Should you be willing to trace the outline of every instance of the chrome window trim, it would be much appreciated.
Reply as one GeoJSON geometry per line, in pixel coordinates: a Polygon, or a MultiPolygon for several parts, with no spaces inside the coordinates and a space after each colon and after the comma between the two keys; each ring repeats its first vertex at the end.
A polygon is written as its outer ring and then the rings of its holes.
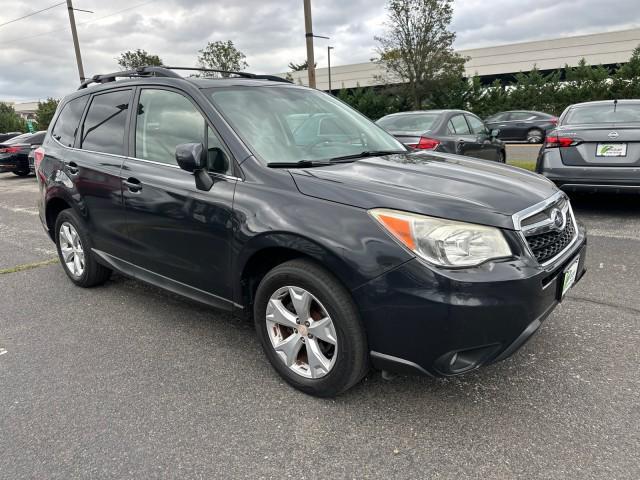
{"type": "MultiPolygon", "coordinates": [[[[82,149],[74,147],[69,147],[62,144],[54,137],[52,135],[51,137],[55,143],[56,142],[62,148],[71,150],[75,151],[92,153],[94,154],[105,155],[113,157],[120,158],[124,160],[132,160],[144,162],[153,164],[165,167],[180,169],[179,165],[175,165],[134,157],[121,155],[104,152],[95,151],[86,149],[82,149]]],[[[219,173],[215,172],[207,172],[211,175],[228,180],[245,181],[241,178],[237,177],[219,173]]]]}
{"type": "MultiPolygon", "coordinates": [[[[523,243],[526,250],[533,260],[537,262],[541,267],[546,267],[554,263],[568,252],[578,240],[579,235],[577,222],[568,196],[564,192],[560,191],[547,199],[512,215],[513,224],[516,231],[523,243]],[[570,213],[572,222],[574,229],[574,236],[570,243],[560,252],[555,256],[542,263],[538,262],[530,247],[521,225],[522,220],[544,210],[551,205],[564,198],[566,200],[568,213],[570,213]]],[[[528,231],[533,227],[529,226],[528,231]]],[[[537,226],[537,223],[532,226],[537,226]]]]}

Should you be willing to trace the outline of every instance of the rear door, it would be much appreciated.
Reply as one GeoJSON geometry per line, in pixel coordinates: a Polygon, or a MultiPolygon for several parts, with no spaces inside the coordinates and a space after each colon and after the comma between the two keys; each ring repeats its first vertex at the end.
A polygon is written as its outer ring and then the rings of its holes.
{"type": "Polygon", "coordinates": [[[136,114],[131,129],[131,153],[124,166],[122,173],[123,195],[131,247],[126,260],[153,273],[215,296],[210,301],[222,307],[230,306],[231,291],[230,276],[232,205],[237,178],[231,176],[232,168],[231,156],[214,129],[208,122],[193,99],[173,88],[145,87],[138,90],[136,114]],[[175,146],[185,143],[202,143],[209,152],[209,171],[215,183],[209,192],[196,189],[194,175],[179,168],[175,158],[175,146]]]}
{"type": "MultiPolygon", "coordinates": [[[[125,135],[129,121],[129,115],[133,92],[132,88],[124,88],[94,94],[90,100],[75,140],[75,149],[64,151],[65,172],[74,184],[89,227],[94,248],[115,255],[121,255],[127,248],[127,241],[120,181],[120,172],[127,150],[125,135]]],[[[55,138],[57,131],[54,127],[52,134],[55,138]]]]}
{"type": "Polygon", "coordinates": [[[451,137],[453,137],[454,147],[454,153],[478,158],[482,158],[482,145],[478,142],[477,137],[471,130],[469,125],[466,120],[464,114],[461,113],[455,114],[449,119],[448,126],[448,132],[451,137]]]}

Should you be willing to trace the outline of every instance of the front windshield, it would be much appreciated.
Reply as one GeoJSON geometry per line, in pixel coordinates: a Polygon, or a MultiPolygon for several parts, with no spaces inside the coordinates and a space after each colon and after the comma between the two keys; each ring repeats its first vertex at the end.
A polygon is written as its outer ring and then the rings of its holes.
{"type": "Polygon", "coordinates": [[[330,95],[315,90],[284,86],[245,87],[234,86],[208,89],[207,91],[215,106],[253,151],[267,163],[295,163],[303,160],[320,161],[343,156],[354,155],[367,151],[390,151],[407,150],[397,140],[363,116],[330,95]]]}
{"type": "Polygon", "coordinates": [[[640,123],[640,104],[618,104],[614,109],[614,102],[610,103],[575,107],[570,110],[563,122],[563,125],[593,124],[608,123],[640,123]]]}

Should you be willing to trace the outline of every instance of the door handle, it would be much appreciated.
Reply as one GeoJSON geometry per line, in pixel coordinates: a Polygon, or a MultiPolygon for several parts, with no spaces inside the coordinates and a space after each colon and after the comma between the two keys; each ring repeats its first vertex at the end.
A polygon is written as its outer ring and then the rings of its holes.
{"type": "Polygon", "coordinates": [[[73,162],[68,163],[67,166],[68,173],[72,175],[76,175],[79,173],[79,169],[77,164],[76,163],[72,161],[73,162]]]}
{"type": "Polygon", "coordinates": [[[138,179],[131,177],[129,178],[123,182],[132,193],[137,193],[141,191],[142,189],[142,185],[141,183],[138,179]]]}

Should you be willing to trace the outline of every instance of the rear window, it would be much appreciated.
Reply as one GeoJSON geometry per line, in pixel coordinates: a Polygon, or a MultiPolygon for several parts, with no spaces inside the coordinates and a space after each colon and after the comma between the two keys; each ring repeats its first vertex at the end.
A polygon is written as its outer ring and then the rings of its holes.
{"type": "Polygon", "coordinates": [[[88,100],[89,95],[77,98],[65,104],[52,130],[52,136],[63,145],[69,147],[73,147],[75,138],[83,111],[88,100]]]}
{"type": "Polygon", "coordinates": [[[378,121],[378,125],[389,131],[416,132],[423,133],[431,129],[438,118],[441,114],[427,114],[415,114],[399,116],[395,116],[383,118],[378,121]]]}
{"type": "Polygon", "coordinates": [[[640,123],[640,104],[618,104],[615,110],[613,102],[605,104],[575,107],[569,110],[562,123],[563,125],[613,123],[640,123]]]}
{"type": "Polygon", "coordinates": [[[86,150],[120,155],[124,154],[125,127],[131,96],[131,90],[123,90],[96,95],[92,100],[82,127],[80,147],[86,150]]]}

